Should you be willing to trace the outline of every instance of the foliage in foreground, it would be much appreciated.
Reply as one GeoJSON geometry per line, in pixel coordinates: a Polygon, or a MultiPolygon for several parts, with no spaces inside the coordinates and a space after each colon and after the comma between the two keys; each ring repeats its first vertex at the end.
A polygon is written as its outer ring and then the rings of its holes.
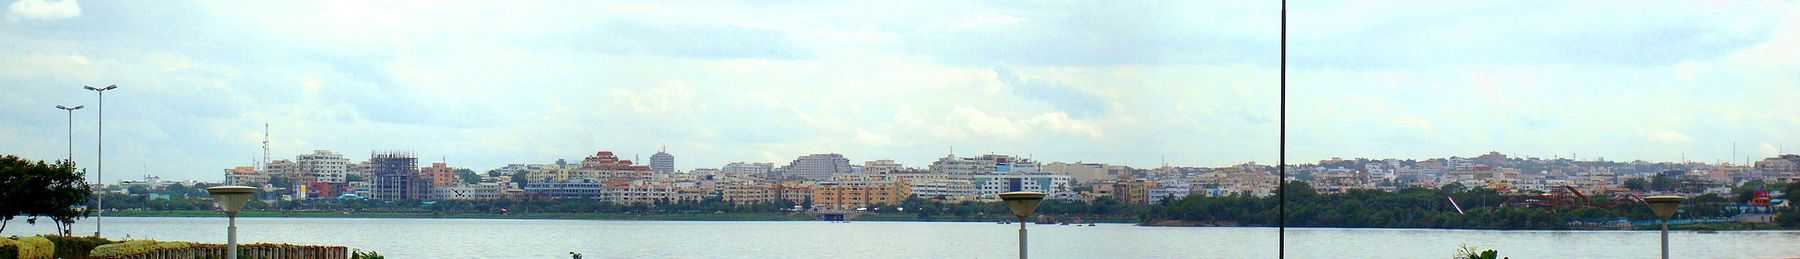
{"type": "Polygon", "coordinates": [[[54,243],[56,258],[87,258],[95,247],[116,242],[102,238],[87,236],[68,236],[46,235],[42,237],[47,239],[54,243]]]}
{"type": "Polygon", "coordinates": [[[385,257],[373,251],[367,251],[366,253],[362,251],[353,251],[352,254],[351,259],[385,259],[385,257]]]}
{"type": "Polygon", "coordinates": [[[41,259],[46,259],[55,258],[55,248],[53,243],[48,239],[41,237],[25,237],[16,239],[10,238],[0,238],[0,258],[41,259]]]}
{"type": "Polygon", "coordinates": [[[95,257],[118,256],[142,254],[165,249],[182,249],[190,247],[193,244],[186,242],[162,242],[150,240],[134,240],[103,245],[94,248],[90,255],[95,257]]]}

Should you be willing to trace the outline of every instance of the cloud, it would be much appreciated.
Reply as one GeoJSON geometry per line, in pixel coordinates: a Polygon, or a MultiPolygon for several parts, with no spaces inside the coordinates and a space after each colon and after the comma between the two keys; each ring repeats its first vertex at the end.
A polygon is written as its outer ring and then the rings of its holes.
{"type": "Polygon", "coordinates": [[[8,11],[6,15],[8,20],[18,20],[22,19],[33,20],[56,20],[76,17],[81,15],[81,9],[76,0],[17,0],[8,6],[8,11]]]}
{"type": "Polygon", "coordinates": [[[1693,142],[1693,138],[1684,133],[1676,131],[1660,130],[1662,131],[1654,131],[1646,135],[1647,140],[1652,143],[1669,144],[1687,144],[1693,142]]]}
{"type": "Polygon", "coordinates": [[[1059,112],[1053,112],[1036,115],[1027,121],[1027,124],[1047,129],[1051,131],[1097,139],[1101,139],[1104,135],[1103,130],[1092,123],[1073,119],[1067,114],[1059,112]]]}
{"type": "Polygon", "coordinates": [[[1090,118],[1106,114],[1106,102],[1098,96],[1084,92],[1080,89],[1045,80],[1023,79],[1012,70],[1004,67],[997,67],[993,69],[998,79],[1006,85],[1012,88],[1013,92],[1024,97],[1045,102],[1049,104],[1058,110],[1078,118],[1090,118]]]}

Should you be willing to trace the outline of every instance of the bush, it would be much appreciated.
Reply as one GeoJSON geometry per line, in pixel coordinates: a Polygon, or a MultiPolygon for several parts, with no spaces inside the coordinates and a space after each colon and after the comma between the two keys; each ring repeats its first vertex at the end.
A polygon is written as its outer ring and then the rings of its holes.
{"type": "Polygon", "coordinates": [[[116,243],[101,245],[94,248],[89,256],[98,257],[133,255],[168,249],[185,249],[192,245],[186,242],[160,242],[149,240],[133,240],[116,243]]]}
{"type": "Polygon", "coordinates": [[[55,249],[54,245],[50,240],[40,237],[27,237],[23,238],[15,239],[8,238],[0,239],[0,258],[41,259],[48,259],[55,258],[55,249]]]}
{"type": "Polygon", "coordinates": [[[369,251],[365,253],[361,251],[356,251],[352,253],[351,259],[385,259],[385,257],[373,251],[369,251]]]}
{"type": "Polygon", "coordinates": [[[96,237],[71,237],[52,235],[47,235],[43,237],[51,241],[55,247],[55,256],[58,258],[86,258],[94,248],[102,245],[114,243],[114,241],[96,237]]]}
{"type": "Polygon", "coordinates": [[[17,241],[11,239],[5,238],[0,238],[0,258],[18,258],[18,249],[15,244],[17,241]]]}

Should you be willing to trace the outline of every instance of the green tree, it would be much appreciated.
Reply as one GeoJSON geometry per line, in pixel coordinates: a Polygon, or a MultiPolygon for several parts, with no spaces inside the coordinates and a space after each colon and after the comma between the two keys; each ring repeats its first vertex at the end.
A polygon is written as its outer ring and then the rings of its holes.
{"type": "Polygon", "coordinates": [[[28,217],[27,223],[35,224],[37,217],[49,217],[56,225],[59,232],[66,236],[72,234],[74,220],[87,216],[86,211],[75,208],[85,203],[91,195],[83,172],[75,170],[73,163],[69,161],[59,161],[53,164],[42,161],[32,161],[9,155],[0,156],[0,201],[6,201],[0,204],[0,231],[4,231],[5,221],[22,214],[28,217]]]}
{"type": "Polygon", "coordinates": [[[466,184],[475,184],[481,181],[482,177],[478,175],[473,171],[469,169],[464,168],[462,169],[455,169],[455,171],[462,182],[466,184]]]}
{"type": "Polygon", "coordinates": [[[1638,178],[1632,178],[1634,179],[1629,179],[1624,182],[1624,186],[1628,189],[1641,192],[1643,191],[1647,191],[1649,186],[1648,182],[1642,179],[1638,178]]]}

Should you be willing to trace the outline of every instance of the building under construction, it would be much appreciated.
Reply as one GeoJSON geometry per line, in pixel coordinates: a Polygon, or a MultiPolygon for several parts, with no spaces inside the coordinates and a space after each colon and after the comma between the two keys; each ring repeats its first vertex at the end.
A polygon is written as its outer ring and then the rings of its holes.
{"type": "Polygon", "coordinates": [[[416,156],[409,152],[375,152],[370,159],[371,169],[369,174],[373,181],[371,199],[382,200],[417,200],[429,198],[429,182],[425,181],[419,177],[419,169],[416,156]]]}

